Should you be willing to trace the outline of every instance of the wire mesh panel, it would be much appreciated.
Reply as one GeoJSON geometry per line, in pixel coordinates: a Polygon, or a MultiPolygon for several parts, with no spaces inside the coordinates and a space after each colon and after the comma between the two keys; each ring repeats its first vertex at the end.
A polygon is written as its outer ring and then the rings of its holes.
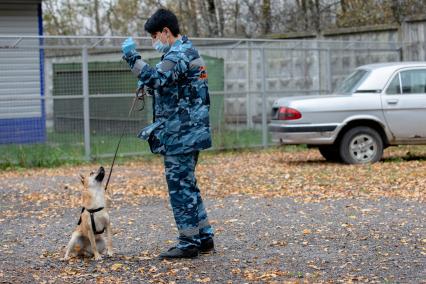
{"type": "MultiPolygon", "coordinates": [[[[152,122],[152,99],[147,97],[144,110],[128,114],[134,97],[137,81],[121,58],[120,48],[123,37],[67,37],[49,36],[43,37],[5,36],[0,38],[0,162],[17,163],[24,155],[34,155],[34,161],[53,154],[55,159],[81,159],[88,156],[93,157],[111,156],[123,130],[124,136],[119,153],[126,155],[149,153],[148,144],[136,137],[140,129],[152,122]],[[81,56],[87,50],[87,58],[81,56]],[[87,91],[85,91],[85,80],[87,80],[87,91]],[[89,111],[86,118],[85,107],[89,111]]],[[[192,41],[199,50],[207,66],[210,97],[210,118],[214,149],[241,148],[268,144],[266,125],[274,99],[285,96],[324,94],[331,93],[343,78],[359,65],[370,63],[400,60],[400,49],[394,43],[300,40],[197,39],[192,41]]],[[[138,49],[144,59],[152,66],[160,62],[160,54],[152,50],[150,38],[136,38],[138,49]]]]}
{"type": "MultiPolygon", "coordinates": [[[[92,155],[99,156],[114,152],[116,144],[122,131],[125,130],[121,152],[126,153],[140,152],[142,148],[137,142],[136,135],[139,129],[150,122],[152,110],[150,98],[146,99],[144,111],[134,111],[129,117],[129,111],[133,100],[136,87],[135,80],[125,64],[119,60],[113,61],[106,61],[88,62],[90,132],[92,155]]],[[[53,63],[53,99],[54,103],[53,118],[54,133],[82,133],[84,125],[82,98],[82,63],[78,63],[80,58],[72,58],[78,62],[59,62],[53,63]],[[64,100],[60,96],[65,96],[64,100]]]]}

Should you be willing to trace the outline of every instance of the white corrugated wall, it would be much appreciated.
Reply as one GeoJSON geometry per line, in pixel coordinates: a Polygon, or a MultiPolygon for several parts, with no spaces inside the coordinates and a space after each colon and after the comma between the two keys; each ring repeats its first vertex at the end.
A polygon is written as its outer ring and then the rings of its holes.
{"type": "MultiPolygon", "coordinates": [[[[41,117],[42,113],[41,106],[41,100],[28,99],[31,97],[40,97],[40,54],[38,49],[8,49],[0,48],[0,119],[37,117],[41,117]]],[[[39,35],[38,20],[38,1],[30,2],[32,1],[7,1],[9,3],[4,3],[5,1],[0,1],[0,35],[39,35]]]]}

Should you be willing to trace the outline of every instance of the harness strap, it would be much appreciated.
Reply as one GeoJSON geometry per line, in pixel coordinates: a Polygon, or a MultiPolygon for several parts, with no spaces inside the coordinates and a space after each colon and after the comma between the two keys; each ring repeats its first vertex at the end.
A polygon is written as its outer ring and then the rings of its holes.
{"type": "Polygon", "coordinates": [[[81,214],[84,212],[85,208],[86,207],[82,207],[82,208],[79,220],[77,224],[78,225],[80,225],[82,220],[81,218],[81,214]]]}
{"type": "MultiPolygon", "coordinates": [[[[102,231],[97,231],[95,222],[94,217],[94,213],[98,212],[104,209],[104,207],[102,207],[95,209],[87,209],[84,207],[82,207],[81,214],[85,211],[86,209],[90,214],[91,221],[92,227],[92,229],[95,235],[104,233],[105,229],[104,227],[102,231]]],[[[80,214],[80,220],[79,218],[78,225],[82,224],[81,223],[81,216],[80,214]]]]}

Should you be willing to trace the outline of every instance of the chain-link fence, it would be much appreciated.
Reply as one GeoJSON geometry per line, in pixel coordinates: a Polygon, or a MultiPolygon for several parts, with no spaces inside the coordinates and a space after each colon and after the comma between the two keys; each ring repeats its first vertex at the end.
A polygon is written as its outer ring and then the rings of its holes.
{"type": "MultiPolygon", "coordinates": [[[[147,144],[136,138],[138,130],[152,121],[152,109],[150,97],[146,100],[144,110],[128,116],[136,87],[136,79],[131,73],[126,63],[121,60],[120,47],[124,37],[62,37],[0,36],[0,160],[13,163],[31,154],[42,158],[49,154],[61,159],[75,159],[111,156],[125,124],[127,129],[120,148],[120,155],[132,155],[150,152],[147,144]]],[[[210,115],[214,149],[221,149],[266,146],[271,144],[267,130],[267,124],[272,104],[276,98],[285,96],[323,94],[332,92],[338,83],[357,66],[370,63],[401,60],[401,48],[394,43],[382,42],[364,42],[301,40],[198,39],[193,39],[193,43],[199,50],[207,65],[211,106],[210,115]]],[[[152,50],[150,38],[136,38],[138,50],[150,64],[156,64],[160,59],[160,55],[152,50]]]]}

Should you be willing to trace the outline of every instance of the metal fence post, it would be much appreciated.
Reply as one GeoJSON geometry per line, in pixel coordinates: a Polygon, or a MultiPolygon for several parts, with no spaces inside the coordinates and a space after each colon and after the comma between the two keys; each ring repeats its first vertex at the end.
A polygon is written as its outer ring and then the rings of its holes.
{"type": "Polygon", "coordinates": [[[84,130],[84,136],[85,156],[85,160],[89,161],[91,157],[90,138],[90,122],[89,99],[89,88],[88,57],[88,51],[85,45],[82,50],[82,80],[83,102],[83,108],[84,130]]]}
{"type": "Polygon", "coordinates": [[[250,88],[250,66],[251,68],[250,60],[251,54],[248,40],[246,43],[247,51],[247,61],[246,80],[246,124],[248,128],[251,128],[252,126],[252,120],[251,107],[250,88]]]}
{"type": "Polygon", "coordinates": [[[326,66],[327,70],[326,74],[327,78],[327,92],[330,93],[332,92],[332,70],[331,61],[332,61],[331,57],[331,53],[330,48],[327,48],[327,64],[326,66]]]}
{"type": "Polygon", "coordinates": [[[265,48],[262,47],[261,52],[261,58],[262,78],[262,146],[266,148],[268,143],[267,138],[267,134],[268,136],[267,129],[267,106],[266,85],[266,68],[267,63],[265,59],[265,48]]]}
{"type": "Polygon", "coordinates": [[[397,50],[399,58],[399,61],[404,61],[404,52],[403,47],[399,47],[397,50]]]}

